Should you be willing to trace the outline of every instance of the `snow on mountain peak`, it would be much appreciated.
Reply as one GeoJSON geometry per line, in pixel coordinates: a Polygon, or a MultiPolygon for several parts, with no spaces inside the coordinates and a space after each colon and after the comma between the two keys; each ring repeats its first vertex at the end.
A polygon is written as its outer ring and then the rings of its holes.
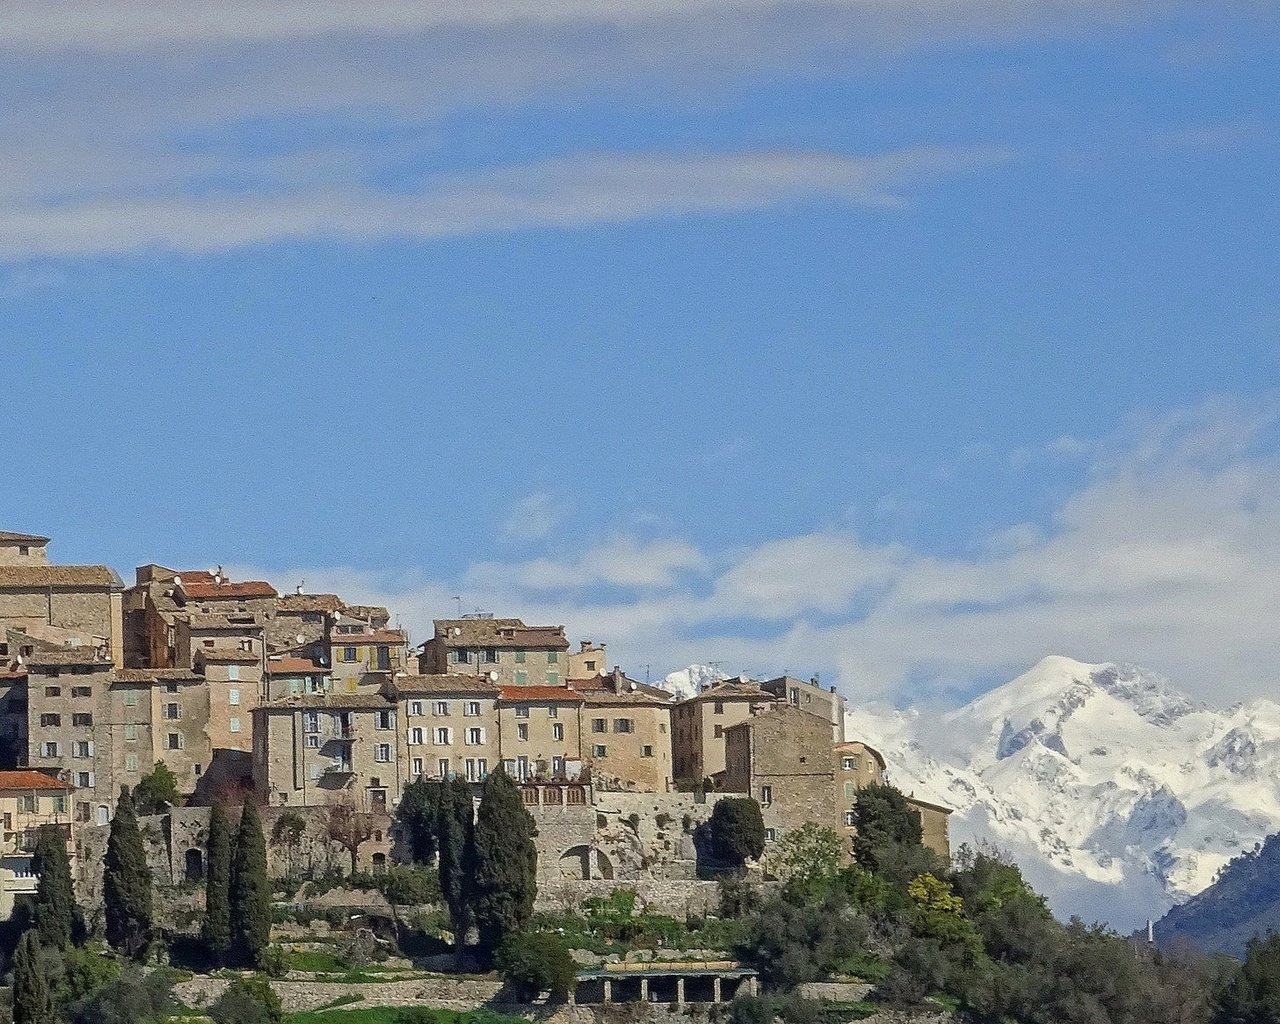
{"type": "Polygon", "coordinates": [[[1010,850],[1059,911],[1107,920],[1120,928],[1137,924],[1207,886],[1227,859],[1280,828],[1280,706],[1266,699],[1223,710],[1191,701],[1158,675],[1128,664],[1088,664],[1055,655],[961,708],[941,714],[857,707],[846,719],[847,735],[879,748],[889,764],[892,781],[907,792],[955,807],[951,829],[955,843],[982,841],[1010,850]]]}
{"type": "Polygon", "coordinates": [[[727,676],[713,667],[695,664],[669,674],[656,685],[672,693],[675,700],[682,700],[695,695],[704,689],[727,676]]]}

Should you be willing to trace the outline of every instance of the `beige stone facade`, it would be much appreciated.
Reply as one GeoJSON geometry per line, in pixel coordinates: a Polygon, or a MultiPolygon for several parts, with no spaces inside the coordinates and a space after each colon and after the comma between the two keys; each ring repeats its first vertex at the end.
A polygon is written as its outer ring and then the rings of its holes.
{"type": "Polygon", "coordinates": [[[580,713],[583,703],[583,696],[566,686],[543,686],[524,685],[502,687],[498,708],[498,733],[501,758],[508,775],[519,781],[535,778],[562,778],[568,773],[576,775],[581,770],[583,758],[583,724],[580,713]]]}
{"type": "Polygon", "coordinates": [[[672,704],[668,692],[630,679],[616,666],[611,673],[574,681],[570,684],[583,695],[581,714],[582,756],[597,790],[631,790],[663,793],[674,788],[672,752],[672,704]]]}
{"type": "Polygon", "coordinates": [[[65,834],[69,853],[72,848],[72,786],[32,770],[0,771],[0,920],[10,920],[17,903],[34,899],[38,882],[31,863],[37,830],[44,825],[57,825],[65,834]]]}
{"type": "Polygon", "coordinates": [[[341,626],[330,637],[330,670],[334,690],[349,693],[363,692],[374,693],[383,687],[396,673],[405,672],[408,660],[407,637],[401,630],[377,629],[363,623],[341,626]]]}
{"type": "Polygon", "coordinates": [[[607,644],[584,640],[579,643],[579,650],[568,652],[568,661],[567,678],[574,680],[587,679],[607,673],[608,666],[607,655],[607,644]]]}
{"type": "Polygon", "coordinates": [[[776,696],[765,691],[755,682],[744,679],[723,680],[672,707],[673,772],[677,783],[686,787],[697,787],[725,770],[725,730],[748,719],[753,709],[776,703],[776,696]]]}
{"type": "Polygon", "coordinates": [[[562,686],[569,675],[569,646],[563,626],[528,626],[521,619],[465,618],[434,620],[435,635],[423,645],[418,669],[423,675],[448,673],[485,675],[500,685],[562,686]]]}
{"type": "Polygon", "coordinates": [[[0,564],[0,626],[33,632],[47,626],[63,632],[67,646],[103,648],[114,665],[123,665],[124,655],[122,583],[116,572],[105,566],[47,565],[33,559],[28,563],[0,564]]]}
{"type": "Polygon", "coordinates": [[[48,565],[47,548],[50,538],[35,535],[5,531],[0,531],[0,566],[48,565]]]}
{"type": "Polygon", "coordinates": [[[395,702],[401,727],[398,732],[401,765],[407,769],[406,782],[424,777],[438,779],[461,777],[471,781],[481,782],[501,761],[498,726],[498,702],[500,691],[496,685],[479,676],[447,675],[401,675],[394,678],[383,690],[395,702]]]}

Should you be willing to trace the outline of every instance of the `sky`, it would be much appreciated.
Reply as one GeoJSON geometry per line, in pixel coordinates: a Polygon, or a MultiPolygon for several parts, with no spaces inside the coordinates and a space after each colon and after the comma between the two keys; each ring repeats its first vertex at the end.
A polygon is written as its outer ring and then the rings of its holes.
{"type": "Polygon", "coordinates": [[[560,0],[161,3],[157,0],[0,0],[0,361],[7,386],[0,419],[10,471],[0,528],[51,534],[58,561],[212,567],[388,604],[418,641],[436,617],[477,609],[568,625],[570,638],[608,641],[612,659],[640,678],[712,661],[730,673],[819,675],[856,700],[956,703],[1049,655],[1138,662],[1213,702],[1273,693],[1280,680],[1280,245],[1280,7],[1264,0],[560,0]]]}

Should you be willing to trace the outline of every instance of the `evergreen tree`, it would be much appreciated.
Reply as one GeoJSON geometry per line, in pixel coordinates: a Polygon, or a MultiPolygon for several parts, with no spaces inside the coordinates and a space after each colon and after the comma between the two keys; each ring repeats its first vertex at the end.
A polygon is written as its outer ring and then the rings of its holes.
{"type": "Polygon", "coordinates": [[[38,882],[34,910],[34,923],[41,943],[50,948],[60,949],[69,945],[82,928],[83,924],[79,908],[76,904],[68,856],[66,850],[66,833],[57,825],[44,825],[39,828],[31,866],[38,876],[38,882]]]}
{"type": "Polygon", "coordinates": [[[151,937],[152,909],[151,875],[146,860],[142,837],[138,825],[131,793],[127,787],[123,787],[111,824],[104,864],[104,878],[103,889],[107,937],[110,944],[131,957],[138,958],[144,953],[151,937]]]}
{"type": "Polygon", "coordinates": [[[503,770],[498,770],[489,776],[484,784],[474,832],[475,860],[472,906],[481,946],[488,951],[497,950],[507,936],[523,928],[531,918],[536,892],[536,848],[533,841],[536,831],[533,819],[523,805],[519,790],[503,770]]]}
{"type": "Polygon", "coordinates": [[[460,947],[465,943],[472,919],[470,903],[474,872],[474,831],[471,788],[464,780],[455,779],[441,784],[438,837],[439,851],[439,876],[442,895],[448,907],[456,945],[460,947]]]}
{"type": "Polygon", "coordinates": [[[149,815],[162,814],[179,803],[176,777],[169,767],[161,761],[156,761],[153,771],[140,779],[134,791],[135,812],[140,815],[149,815]]]}
{"type": "Polygon", "coordinates": [[[206,911],[202,931],[203,940],[217,958],[224,957],[231,945],[230,896],[230,883],[233,852],[231,829],[224,805],[216,802],[211,811],[207,844],[206,883],[206,911]]]}
{"type": "Polygon", "coordinates": [[[266,845],[258,809],[251,803],[246,803],[243,808],[239,828],[237,832],[229,888],[231,947],[237,959],[246,964],[257,966],[270,941],[270,887],[267,876],[266,845]]]}
{"type": "Polygon", "coordinates": [[[15,1024],[51,1024],[54,1020],[50,989],[41,960],[41,951],[36,933],[34,929],[25,932],[19,941],[14,956],[12,991],[12,1011],[15,1024]]]}
{"type": "Polygon", "coordinates": [[[437,837],[443,791],[446,784],[419,778],[406,786],[396,810],[396,830],[409,846],[413,862],[420,864],[429,864],[437,851],[437,837]]]}
{"type": "Polygon", "coordinates": [[[852,844],[854,861],[866,871],[880,874],[902,887],[918,875],[946,869],[933,853],[922,845],[922,828],[920,814],[900,791],[891,785],[874,784],[859,790],[853,810],[855,833],[852,844]]]}
{"type": "Polygon", "coordinates": [[[729,797],[718,801],[706,826],[707,852],[716,864],[739,876],[745,872],[745,863],[748,858],[757,859],[763,854],[765,841],[765,828],[759,803],[749,797],[729,797]]]}

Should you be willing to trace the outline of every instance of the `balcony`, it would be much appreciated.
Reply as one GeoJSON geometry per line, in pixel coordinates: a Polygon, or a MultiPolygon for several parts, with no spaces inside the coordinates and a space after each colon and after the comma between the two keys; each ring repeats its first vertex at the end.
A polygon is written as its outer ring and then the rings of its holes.
{"type": "Polygon", "coordinates": [[[354,774],[353,766],[349,761],[337,764],[330,764],[323,769],[323,775],[328,776],[335,776],[350,775],[354,774]]]}

